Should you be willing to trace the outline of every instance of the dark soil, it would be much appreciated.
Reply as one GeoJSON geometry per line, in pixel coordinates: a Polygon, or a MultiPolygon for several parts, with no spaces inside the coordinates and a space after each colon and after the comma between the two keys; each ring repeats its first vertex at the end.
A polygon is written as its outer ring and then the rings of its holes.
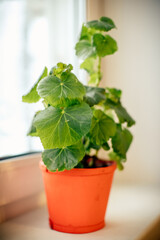
{"type": "Polygon", "coordinates": [[[81,162],[79,162],[79,164],[75,167],[78,168],[95,168],[102,167],[106,167],[111,165],[111,162],[109,161],[104,160],[100,159],[95,156],[93,156],[85,155],[85,156],[81,162]]]}

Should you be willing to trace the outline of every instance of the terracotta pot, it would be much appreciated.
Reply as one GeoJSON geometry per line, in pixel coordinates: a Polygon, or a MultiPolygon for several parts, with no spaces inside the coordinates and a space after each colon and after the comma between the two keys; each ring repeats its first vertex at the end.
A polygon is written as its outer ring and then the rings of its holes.
{"type": "Polygon", "coordinates": [[[112,161],[110,166],[106,167],[95,168],[85,169],[78,169],[66,170],[62,172],[52,172],[48,171],[42,161],[40,163],[40,167],[42,171],[46,194],[48,206],[50,227],[55,230],[63,232],[72,233],[86,233],[95,231],[100,229],[104,227],[105,223],[104,222],[105,213],[112,181],[113,175],[116,168],[116,164],[112,161]]]}

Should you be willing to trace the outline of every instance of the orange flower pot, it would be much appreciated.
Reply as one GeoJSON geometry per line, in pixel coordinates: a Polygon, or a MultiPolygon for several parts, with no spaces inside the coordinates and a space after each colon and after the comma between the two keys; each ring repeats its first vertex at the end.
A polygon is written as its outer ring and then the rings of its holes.
{"type": "Polygon", "coordinates": [[[106,167],[95,168],[85,169],[80,169],[76,168],[71,170],[66,170],[62,172],[52,172],[48,171],[42,161],[40,163],[40,167],[42,171],[46,194],[48,206],[49,218],[50,227],[55,230],[62,232],[73,233],[86,233],[95,231],[103,228],[105,224],[104,219],[108,200],[113,177],[114,172],[116,168],[116,164],[112,161],[110,166],[106,167]]]}

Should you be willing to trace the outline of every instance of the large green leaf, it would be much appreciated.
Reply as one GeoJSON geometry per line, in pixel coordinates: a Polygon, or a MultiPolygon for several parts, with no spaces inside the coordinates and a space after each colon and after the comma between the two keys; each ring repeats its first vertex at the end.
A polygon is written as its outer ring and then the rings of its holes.
{"type": "Polygon", "coordinates": [[[125,129],[122,130],[121,127],[117,127],[117,130],[115,135],[112,139],[112,145],[114,152],[118,154],[120,157],[125,158],[126,158],[126,153],[131,143],[133,138],[132,135],[129,130],[125,128],[125,129]]]}
{"type": "Polygon", "coordinates": [[[37,91],[37,86],[41,79],[42,79],[47,76],[48,72],[48,71],[47,67],[45,67],[41,75],[35,84],[29,92],[29,93],[23,96],[22,95],[22,100],[23,102],[32,103],[38,102],[40,99],[40,97],[37,91]]]}
{"type": "Polygon", "coordinates": [[[81,104],[76,105],[62,109],[58,108],[55,108],[51,106],[40,112],[35,118],[34,122],[34,126],[36,127],[38,135],[40,138],[44,148],[46,149],[59,148],[65,147],[76,143],[77,141],[81,139],[81,137],[89,132],[91,124],[92,115],[92,111],[89,106],[85,103],[81,103],[81,104]]]}
{"type": "Polygon", "coordinates": [[[76,53],[77,56],[82,58],[83,59],[90,57],[95,55],[95,47],[91,45],[92,44],[88,41],[84,40],[80,40],[76,45],[75,47],[76,53]]]}
{"type": "Polygon", "coordinates": [[[62,107],[70,105],[75,102],[78,101],[82,100],[85,93],[85,89],[83,85],[81,84],[73,73],[67,72],[69,73],[65,72],[61,74],[61,79],[55,76],[49,76],[43,79],[38,85],[37,89],[40,96],[46,100],[44,101],[46,101],[53,106],[60,106],[62,107]]]}
{"type": "Polygon", "coordinates": [[[101,17],[100,20],[95,20],[87,22],[86,25],[88,28],[93,28],[100,31],[108,31],[114,28],[116,28],[115,24],[114,24],[113,20],[107,17],[101,17]]]}
{"type": "Polygon", "coordinates": [[[104,57],[104,56],[112,54],[118,50],[117,44],[115,40],[111,37],[108,35],[104,36],[101,34],[94,34],[93,37],[93,46],[95,46],[96,50],[97,53],[99,57],[104,57]]]}
{"type": "Polygon", "coordinates": [[[98,104],[102,101],[106,99],[105,94],[105,89],[103,88],[93,87],[85,86],[86,90],[86,93],[84,97],[84,101],[90,105],[91,106],[98,104]]]}
{"type": "Polygon", "coordinates": [[[84,147],[82,143],[83,142],[78,142],[77,144],[65,147],[66,148],[57,148],[53,149],[45,150],[42,154],[43,161],[46,166],[48,170],[53,171],[53,172],[57,170],[60,171],[62,171],[66,169],[69,170],[75,167],[78,163],[83,158],[85,154],[84,147]]]}
{"type": "Polygon", "coordinates": [[[95,110],[94,112],[94,116],[93,116],[91,128],[90,132],[91,138],[93,142],[94,143],[98,145],[102,145],[102,144],[107,142],[110,137],[114,136],[114,135],[116,131],[116,125],[114,121],[100,110],[95,110]]]}

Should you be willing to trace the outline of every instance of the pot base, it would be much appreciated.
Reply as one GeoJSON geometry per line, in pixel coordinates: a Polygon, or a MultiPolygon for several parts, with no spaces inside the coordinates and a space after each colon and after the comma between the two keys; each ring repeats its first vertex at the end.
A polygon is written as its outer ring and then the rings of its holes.
{"type": "Polygon", "coordinates": [[[73,226],[69,225],[71,226],[66,226],[54,224],[52,220],[49,217],[49,224],[51,229],[61,232],[70,233],[76,234],[87,233],[93,232],[101,229],[105,226],[105,222],[103,221],[98,224],[94,225],[86,226],[81,226],[77,227],[73,226]]]}

